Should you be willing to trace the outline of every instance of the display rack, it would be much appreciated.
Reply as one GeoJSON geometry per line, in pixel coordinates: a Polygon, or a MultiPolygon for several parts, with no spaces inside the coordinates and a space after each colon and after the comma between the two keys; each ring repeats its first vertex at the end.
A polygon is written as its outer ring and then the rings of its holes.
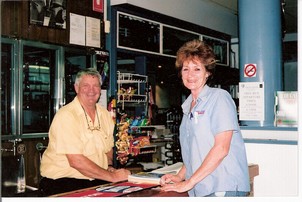
{"type": "Polygon", "coordinates": [[[118,71],[117,76],[118,80],[117,81],[118,87],[117,100],[117,104],[122,104],[122,109],[124,109],[124,105],[126,104],[128,105],[145,104],[147,103],[148,97],[145,91],[147,83],[148,83],[148,76],[136,74],[128,73],[122,73],[118,71]]]}
{"type": "Polygon", "coordinates": [[[117,138],[115,142],[115,145],[117,149],[116,154],[117,154],[117,158],[116,158],[120,163],[121,165],[125,165],[127,162],[129,158],[136,157],[139,155],[146,154],[152,154],[156,152],[156,145],[151,145],[150,142],[150,137],[149,132],[154,130],[154,127],[144,126],[131,126],[130,127],[129,122],[125,121],[126,122],[122,122],[117,125],[117,132],[116,134],[117,138]]]}

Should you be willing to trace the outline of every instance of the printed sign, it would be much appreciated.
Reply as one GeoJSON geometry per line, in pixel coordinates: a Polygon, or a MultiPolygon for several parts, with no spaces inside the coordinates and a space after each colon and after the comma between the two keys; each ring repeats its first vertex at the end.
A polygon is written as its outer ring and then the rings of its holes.
{"type": "Polygon", "coordinates": [[[103,13],[103,3],[104,5],[103,0],[93,0],[93,11],[94,11],[98,12],[103,13]]]}
{"type": "Polygon", "coordinates": [[[246,64],[244,68],[244,77],[254,77],[256,76],[257,68],[256,64],[246,64]]]}
{"type": "Polygon", "coordinates": [[[264,109],[265,111],[264,104],[264,83],[262,82],[240,82],[239,85],[239,120],[256,121],[264,121],[264,109]]]}

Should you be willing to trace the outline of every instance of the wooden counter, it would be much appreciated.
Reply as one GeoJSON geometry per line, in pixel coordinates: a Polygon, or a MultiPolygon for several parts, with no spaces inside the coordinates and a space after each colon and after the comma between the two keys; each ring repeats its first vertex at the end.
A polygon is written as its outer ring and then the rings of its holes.
{"type": "MultiPolygon", "coordinates": [[[[156,186],[158,187],[149,188],[142,190],[123,195],[120,197],[188,197],[188,196],[187,192],[183,193],[171,192],[167,192],[161,191],[160,186],[156,186]]],[[[254,177],[258,176],[259,174],[259,166],[256,164],[249,164],[249,171],[250,181],[251,191],[249,195],[250,197],[254,196],[254,177]]],[[[100,187],[101,186],[97,186],[95,187],[94,187],[78,190],[65,193],[58,194],[50,196],[51,197],[63,197],[69,194],[78,193],[89,190],[94,190],[98,187],[100,187]]],[[[118,183],[111,183],[107,185],[101,185],[104,187],[116,184],[118,183]]]]}
{"type": "MultiPolygon", "coordinates": [[[[185,192],[186,193],[169,192],[161,191],[160,186],[161,185],[151,185],[152,187],[126,194],[117,193],[117,194],[113,193],[114,197],[186,197],[189,195],[185,192]]],[[[68,192],[52,195],[49,197],[112,197],[112,194],[100,193],[102,192],[95,191],[96,189],[101,187],[104,188],[110,188],[111,185],[118,185],[115,187],[124,186],[119,184],[121,183],[123,184],[128,182],[120,182],[120,183],[111,183],[103,185],[87,188],[68,192]]],[[[144,187],[144,185],[136,184],[138,185],[133,185],[141,187],[140,186],[144,187]]],[[[131,186],[133,186],[131,182],[131,186]]]]}
{"type": "MultiPolygon", "coordinates": [[[[166,192],[160,191],[160,190],[159,186],[158,188],[154,188],[141,191],[132,193],[124,196],[128,197],[186,197],[189,195],[186,193],[168,192],[166,192]]],[[[256,164],[249,164],[249,170],[250,184],[251,190],[249,196],[249,197],[253,197],[254,195],[254,178],[259,175],[259,166],[256,164]]]]}

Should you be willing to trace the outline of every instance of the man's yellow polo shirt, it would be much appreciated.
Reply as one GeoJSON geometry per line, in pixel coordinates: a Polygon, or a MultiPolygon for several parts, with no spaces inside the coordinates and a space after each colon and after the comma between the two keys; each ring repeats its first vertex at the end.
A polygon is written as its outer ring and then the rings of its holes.
{"type": "MultiPolygon", "coordinates": [[[[96,103],[97,112],[100,123],[100,130],[89,131],[84,111],[77,97],[73,101],[60,109],[55,116],[50,127],[49,134],[49,144],[42,157],[40,170],[43,177],[55,179],[66,177],[81,179],[90,179],[82,174],[78,171],[70,166],[65,154],[82,154],[104,169],[108,169],[108,163],[106,153],[112,149],[114,144],[114,139],[113,135],[114,129],[114,124],[111,116],[107,110],[96,103]]],[[[94,123],[94,127],[98,127],[99,124],[96,116],[94,123]]],[[[91,127],[93,124],[89,116],[86,116],[91,127]]]]}

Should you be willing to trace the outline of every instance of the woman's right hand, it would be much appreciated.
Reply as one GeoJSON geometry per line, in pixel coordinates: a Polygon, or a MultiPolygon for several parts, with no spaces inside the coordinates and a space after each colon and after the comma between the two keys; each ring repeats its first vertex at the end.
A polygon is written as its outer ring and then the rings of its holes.
{"type": "Polygon", "coordinates": [[[179,175],[167,174],[163,176],[162,176],[160,180],[160,185],[162,186],[166,184],[171,184],[175,183],[180,182],[183,180],[179,175]]]}

